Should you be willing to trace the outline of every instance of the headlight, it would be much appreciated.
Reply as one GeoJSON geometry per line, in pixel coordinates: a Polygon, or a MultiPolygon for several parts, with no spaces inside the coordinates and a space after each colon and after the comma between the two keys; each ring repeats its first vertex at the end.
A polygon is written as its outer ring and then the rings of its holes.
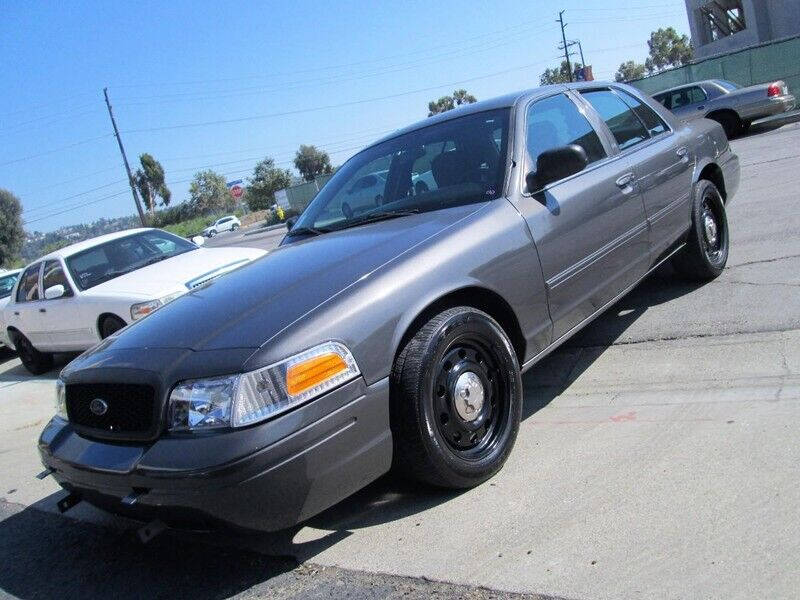
{"type": "Polygon", "coordinates": [[[65,383],[60,379],[56,379],[56,396],[55,400],[56,416],[66,420],[68,419],[66,404],[65,383]]]}
{"type": "Polygon", "coordinates": [[[130,311],[131,317],[134,321],[150,314],[160,307],[168,303],[182,295],[184,292],[178,292],[162,297],[162,298],[135,304],[131,306],[130,311]]]}
{"type": "Polygon", "coordinates": [[[353,357],[344,345],[336,342],[327,342],[271,366],[243,374],[205,379],[182,381],[174,388],[170,396],[169,425],[172,431],[208,429],[223,427],[239,427],[259,422],[312,399],[358,376],[360,372],[353,357]]]}

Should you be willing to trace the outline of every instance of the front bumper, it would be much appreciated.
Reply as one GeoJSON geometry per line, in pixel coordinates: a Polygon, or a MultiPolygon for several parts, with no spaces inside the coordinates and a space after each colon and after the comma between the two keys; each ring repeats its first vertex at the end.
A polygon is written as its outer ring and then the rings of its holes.
{"type": "Polygon", "coordinates": [[[151,443],[124,443],[99,441],[78,435],[68,422],[55,418],[45,427],[38,444],[42,461],[63,488],[106,511],[144,521],[157,518],[172,526],[208,527],[222,525],[266,531],[284,529],[311,517],[348,496],[389,470],[392,454],[392,443],[389,425],[389,387],[387,378],[368,387],[361,378],[282,416],[249,428],[219,433],[166,435],[151,443]],[[122,504],[123,497],[139,494],[133,506],[122,504]]]}

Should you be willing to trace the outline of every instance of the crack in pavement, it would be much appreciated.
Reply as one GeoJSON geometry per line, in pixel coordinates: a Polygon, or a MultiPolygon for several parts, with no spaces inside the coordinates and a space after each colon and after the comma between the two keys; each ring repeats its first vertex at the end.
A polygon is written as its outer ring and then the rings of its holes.
{"type": "Polygon", "coordinates": [[[775,262],[783,260],[787,260],[795,258],[800,258],[800,254],[792,254],[766,259],[764,259],[746,262],[734,265],[728,265],[724,268],[728,269],[732,269],[758,264],[762,264],[775,262]]]}
{"type": "Polygon", "coordinates": [[[615,346],[622,346],[661,342],[714,338],[732,337],[736,336],[752,334],[784,333],[800,331],[799,327],[788,327],[779,329],[757,329],[745,331],[739,331],[724,333],[704,333],[681,335],[673,335],[655,336],[634,340],[621,340],[606,344],[594,344],[574,345],[564,344],[563,349],[600,349],[615,346]]]}

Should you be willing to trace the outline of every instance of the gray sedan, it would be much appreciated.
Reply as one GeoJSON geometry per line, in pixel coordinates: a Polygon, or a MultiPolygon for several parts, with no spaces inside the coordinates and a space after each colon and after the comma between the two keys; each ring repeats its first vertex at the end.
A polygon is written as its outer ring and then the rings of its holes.
{"type": "Polygon", "coordinates": [[[719,121],[729,138],[745,131],[754,120],[794,110],[795,98],[784,81],[779,81],[745,87],[726,80],[712,79],[672,88],[653,95],[654,98],[684,121],[704,117],[719,121]]]}
{"type": "Polygon", "coordinates": [[[377,142],[350,158],[324,187],[273,253],[188,293],[106,340],[68,365],[57,383],[57,413],[40,435],[39,450],[46,469],[69,493],[59,505],[65,510],[82,500],[139,519],[157,519],[171,524],[220,522],[245,528],[278,529],[305,520],[394,468],[417,481],[450,488],[472,488],[496,474],[509,456],[518,433],[524,400],[521,374],[589,323],[669,258],[683,277],[706,281],[722,273],[730,248],[725,206],[739,187],[739,163],[719,125],[705,119],[684,125],[661,106],[626,85],[595,83],[541,87],[466,106],[420,121],[377,142]],[[354,183],[380,172],[381,188],[369,197],[350,193],[354,183]],[[415,185],[424,173],[426,186],[415,185]]]}

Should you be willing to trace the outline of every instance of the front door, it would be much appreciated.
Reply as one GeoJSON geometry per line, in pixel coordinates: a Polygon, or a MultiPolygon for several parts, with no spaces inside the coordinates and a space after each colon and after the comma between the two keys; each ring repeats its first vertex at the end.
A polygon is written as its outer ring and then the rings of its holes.
{"type": "Polygon", "coordinates": [[[46,298],[47,290],[59,285],[64,287],[64,294],[60,297],[51,299],[45,299],[42,303],[44,322],[51,338],[52,350],[57,351],[69,351],[82,350],[91,345],[97,340],[90,322],[76,304],[73,290],[64,272],[62,264],[59,260],[50,260],[45,263],[42,276],[42,292],[46,298]]]}
{"type": "Polygon", "coordinates": [[[545,150],[576,143],[585,149],[590,164],[581,172],[546,186],[543,190],[526,190],[518,205],[529,226],[539,255],[547,290],[553,327],[553,340],[557,340],[608,303],[640,278],[647,270],[648,244],[647,226],[642,200],[637,188],[631,159],[614,155],[615,150],[604,130],[600,135],[577,102],[566,94],[560,93],[533,102],[526,109],[525,137],[527,149],[525,172],[535,170],[537,156],[545,150]]]}

